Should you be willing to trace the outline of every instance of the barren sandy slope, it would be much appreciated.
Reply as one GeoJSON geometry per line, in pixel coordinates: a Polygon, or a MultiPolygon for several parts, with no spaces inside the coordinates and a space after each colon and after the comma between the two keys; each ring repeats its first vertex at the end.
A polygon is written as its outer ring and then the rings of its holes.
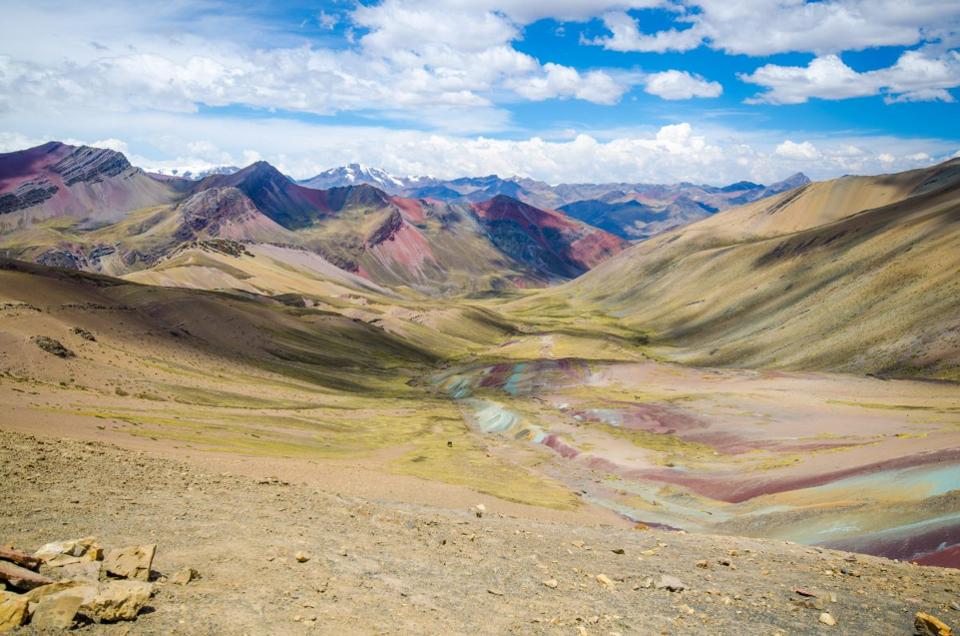
{"type": "Polygon", "coordinates": [[[133,624],[91,625],[80,633],[195,634],[341,633],[776,634],[831,633],[910,634],[914,612],[923,609],[949,621],[960,616],[950,605],[960,593],[960,572],[775,542],[521,520],[491,512],[478,519],[471,511],[442,510],[343,497],[303,484],[211,473],[203,464],[183,464],[105,445],[0,432],[0,478],[4,484],[5,509],[0,521],[2,539],[30,549],[50,540],[94,534],[106,545],[155,542],[159,545],[154,565],[157,591],[147,611],[133,624]],[[186,565],[199,571],[201,578],[185,587],[165,583],[164,576],[186,565]],[[677,576],[687,589],[677,592],[655,588],[663,574],[677,576]],[[818,621],[825,610],[838,622],[831,628],[818,621]],[[311,557],[303,564],[293,557],[299,550],[311,557]],[[796,588],[819,595],[803,598],[796,588]]]}

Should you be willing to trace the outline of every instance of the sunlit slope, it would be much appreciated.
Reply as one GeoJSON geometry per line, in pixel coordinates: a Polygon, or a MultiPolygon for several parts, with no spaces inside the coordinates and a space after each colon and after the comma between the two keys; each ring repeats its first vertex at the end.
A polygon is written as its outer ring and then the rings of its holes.
{"type": "Polygon", "coordinates": [[[531,311],[541,304],[574,318],[596,312],[651,335],[655,344],[675,347],[668,355],[685,362],[704,365],[737,365],[819,369],[960,379],[960,162],[953,161],[931,169],[886,177],[846,178],[805,187],[764,202],[722,213],[705,221],[635,246],[571,283],[525,299],[513,309],[531,311]]]}
{"type": "Polygon", "coordinates": [[[931,168],[877,176],[848,176],[829,181],[810,183],[775,196],[729,210],[691,226],[679,233],[686,240],[695,239],[720,242],[751,237],[771,237],[808,229],[836,221],[860,212],[893,204],[923,193],[956,186],[960,179],[960,161],[951,161],[931,168]]]}
{"type": "Polygon", "coordinates": [[[11,422],[45,431],[86,432],[136,445],[283,458],[361,462],[366,480],[399,480],[412,490],[438,491],[423,480],[451,485],[458,496],[472,503],[481,492],[514,502],[564,510],[579,508],[579,500],[558,482],[532,472],[535,457],[514,459],[491,456],[483,442],[464,428],[458,407],[446,398],[428,393],[416,381],[441,363],[441,351],[467,352],[484,338],[501,339],[501,325],[481,310],[424,313],[422,326],[408,319],[409,337],[390,331],[389,320],[404,321],[377,308],[384,320],[361,320],[321,308],[288,304],[289,299],[141,285],[107,277],[0,259],[0,405],[11,422]],[[56,355],[35,343],[38,336],[55,339],[73,354],[56,355]],[[447,336],[432,330],[459,323],[461,333],[447,336]]]}

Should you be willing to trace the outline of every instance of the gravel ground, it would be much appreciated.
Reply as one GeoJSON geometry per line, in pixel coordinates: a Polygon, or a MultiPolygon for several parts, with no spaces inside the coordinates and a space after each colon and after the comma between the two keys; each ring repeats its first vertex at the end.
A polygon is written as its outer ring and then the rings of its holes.
{"type": "Polygon", "coordinates": [[[3,491],[0,542],[31,550],[49,541],[95,535],[104,546],[156,543],[156,594],[135,623],[80,626],[80,633],[181,634],[420,633],[489,634],[911,634],[915,611],[926,611],[954,625],[960,618],[960,571],[933,568],[773,541],[558,523],[343,497],[302,484],[208,472],[198,463],[182,463],[99,443],[43,438],[0,430],[0,483],[3,491]],[[187,566],[197,569],[201,578],[184,587],[165,582],[164,576],[187,566]],[[656,589],[663,575],[677,577],[686,590],[656,589]],[[831,627],[819,621],[825,611],[837,622],[831,627]],[[310,558],[301,564],[294,556],[300,551],[310,558]]]}

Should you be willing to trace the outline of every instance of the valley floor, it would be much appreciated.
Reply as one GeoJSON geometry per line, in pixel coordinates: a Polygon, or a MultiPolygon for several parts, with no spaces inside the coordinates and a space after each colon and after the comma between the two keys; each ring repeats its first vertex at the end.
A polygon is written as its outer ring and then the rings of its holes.
{"type": "Polygon", "coordinates": [[[446,509],[332,494],[309,478],[273,479],[235,474],[200,460],[180,462],[108,444],[0,431],[0,475],[6,495],[0,529],[2,540],[30,550],[52,540],[96,534],[104,545],[159,544],[154,566],[158,592],[135,623],[85,626],[80,633],[125,634],[475,633],[560,634],[812,634],[817,633],[910,634],[916,610],[956,622],[960,572],[768,540],[633,529],[598,523],[520,519],[487,497],[488,512],[479,518],[469,509],[446,509]],[[163,577],[183,567],[196,568],[201,578],[184,587],[167,583],[163,577]],[[656,589],[664,574],[678,578],[685,590],[656,589]],[[837,622],[832,628],[819,621],[824,611],[837,622]],[[310,559],[300,564],[293,555],[303,551],[310,559]]]}

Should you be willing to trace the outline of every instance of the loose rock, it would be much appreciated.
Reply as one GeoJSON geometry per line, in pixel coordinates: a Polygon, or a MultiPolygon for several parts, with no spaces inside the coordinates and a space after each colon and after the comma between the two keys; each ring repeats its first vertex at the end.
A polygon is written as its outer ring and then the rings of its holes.
{"type": "Polygon", "coordinates": [[[109,581],[100,585],[96,595],[91,601],[83,603],[78,612],[97,622],[103,621],[108,622],[123,620],[133,620],[148,601],[152,593],[152,585],[139,581],[109,581]]]}
{"type": "Polygon", "coordinates": [[[37,629],[68,629],[72,627],[77,613],[83,601],[82,596],[63,593],[45,597],[40,601],[31,618],[30,625],[37,629]]]}
{"type": "Polygon", "coordinates": [[[666,589],[672,592],[679,592],[686,589],[686,585],[676,577],[666,575],[662,575],[655,585],[656,589],[666,589]]]}
{"type": "Polygon", "coordinates": [[[169,577],[170,582],[177,585],[186,585],[196,578],[197,572],[193,569],[188,567],[179,570],[169,577]]]}
{"type": "Polygon", "coordinates": [[[145,581],[149,580],[152,562],[156,551],[156,545],[142,545],[110,550],[105,553],[103,567],[107,573],[115,576],[145,581]]]}
{"type": "Polygon", "coordinates": [[[74,327],[71,332],[88,341],[95,342],[96,340],[95,336],[89,331],[83,328],[79,327],[74,327]]]}
{"type": "Polygon", "coordinates": [[[47,543],[34,553],[34,557],[48,563],[57,563],[56,558],[60,558],[60,565],[68,561],[62,557],[85,557],[89,560],[98,560],[102,558],[102,550],[95,537],[84,537],[84,538],[47,543]]]}
{"type": "Polygon", "coordinates": [[[917,612],[915,616],[914,626],[916,631],[919,636],[953,636],[953,630],[941,620],[929,614],[922,612],[917,612]]]}
{"type": "Polygon", "coordinates": [[[25,597],[9,592],[0,592],[0,632],[8,631],[16,628],[22,625],[26,621],[28,613],[28,602],[25,597]]]}
{"type": "Polygon", "coordinates": [[[835,618],[830,614],[826,612],[822,612],[819,617],[819,622],[829,626],[835,626],[836,622],[835,618]]]}

